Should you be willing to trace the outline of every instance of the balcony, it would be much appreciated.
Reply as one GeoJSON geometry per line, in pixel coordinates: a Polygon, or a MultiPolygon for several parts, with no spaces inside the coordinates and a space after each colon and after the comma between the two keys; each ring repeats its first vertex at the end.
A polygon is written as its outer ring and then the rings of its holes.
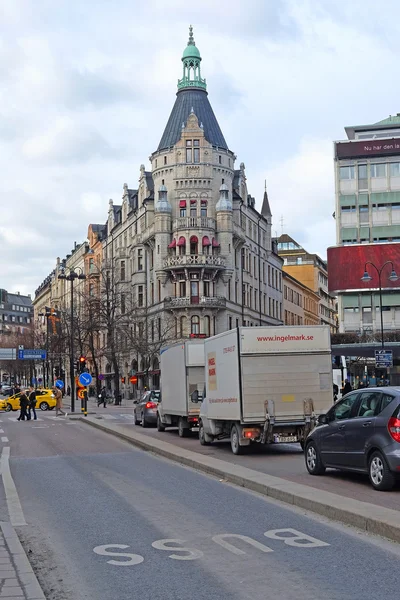
{"type": "Polygon", "coordinates": [[[200,229],[210,229],[215,230],[216,224],[215,219],[207,217],[187,217],[181,217],[174,220],[173,225],[173,232],[182,229],[191,229],[195,228],[200,229]]]}
{"type": "Polygon", "coordinates": [[[183,255],[179,256],[170,256],[164,260],[163,265],[164,269],[175,269],[196,266],[200,266],[210,268],[215,268],[217,269],[225,267],[225,261],[222,257],[218,256],[208,255],[183,255]]]}
{"type": "Polygon", "coordinates": [[[166,298],[164,302],[166,308],[175,308],[196,307],[196,306],[204,308],[225,308],[226,304],[226,298],[218,296],[216,297],[207,297],[203,296],[197,297],[188,297],[166,298]]]}

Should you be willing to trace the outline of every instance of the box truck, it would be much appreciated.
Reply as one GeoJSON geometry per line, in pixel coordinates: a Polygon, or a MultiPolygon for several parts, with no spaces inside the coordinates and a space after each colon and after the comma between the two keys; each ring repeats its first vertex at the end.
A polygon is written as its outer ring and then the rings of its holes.
{"type": "MultiPolygon", "coordinates": [[[[240,327],[206,339],[204,343],[205,359],[205,395],[200,407],[199,438],[201,445],[210,444],[213,440],[230,438],[233,454],[239,454],[254,441],[262,444],[299,442],[303,446],[308,433],[315,427],[318,415],[327,411],[333,402],[332,368],[329,326],[281,326],[277,327],[240,327]]],[[[195,390],[191,401],[196,401],[198,394],[195,390]]]]}
{"type": "Polygon", "coordinates": [[[178,427],[179,436],[183,437],[191,430],[198,428],[198,420],[200,409],[200,402],[204,388],[204,371],[205,367],[204,356],[204,340],[190,340],[161,349],[160,363],[161,373],[161,401],[158,405],[157,425],[158,431],[164,431],[166,427],[178,427]],[[197,404],[191,401],[191,394],[196,391],[197,404]]]}

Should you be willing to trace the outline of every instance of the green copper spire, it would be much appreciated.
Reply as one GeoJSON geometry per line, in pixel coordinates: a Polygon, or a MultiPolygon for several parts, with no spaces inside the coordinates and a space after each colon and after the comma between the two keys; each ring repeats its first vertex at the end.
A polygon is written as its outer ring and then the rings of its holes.
{"type": "Polygon", "coordinates": [[[178,90],[193,87],[201,88],[206,90],[206,80],[201,78],[200,66],[201,58],[198,48],[196,47],[193,35],[193,28],[190,24],[189,31],[189,40],[182,57],[183,67],[183,78],[178,81],[178,90]]]}

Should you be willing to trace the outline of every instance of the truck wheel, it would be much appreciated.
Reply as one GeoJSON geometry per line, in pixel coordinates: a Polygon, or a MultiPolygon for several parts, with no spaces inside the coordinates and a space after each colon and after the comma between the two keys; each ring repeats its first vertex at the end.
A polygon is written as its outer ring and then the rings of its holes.
{"type": "Polygon", "coordinates": [[[239,440],[240,440],[240,436],[239,429],[236,425],[234,425],[231,430],[231,447],[233,454],[238,455],[243,454],[244,452],[244,447],[240,445],[239,440]]]}
{"type": "Polygon", "coordinates": [[[185,421],[186,420],[181,417],[179,418],[178,427],[178,436],[182,438],[187,436],[188,432],[187,428],[184,426],[186,425],[185,421]]]}
{"type": "Polygon", "coordinates": [[[159,432],[163,432],[165,431],[165,427],[163,426],[159,415],[157,415],[157,429],[159,432]]]}
{"type": "Polygon", "coordinates": [[[208,439],[209,436],[205,433],[203,424],[200,421],[199,426],[199,440],[201,445],[204,446],[210,445],[211,443],[208,439]]]}

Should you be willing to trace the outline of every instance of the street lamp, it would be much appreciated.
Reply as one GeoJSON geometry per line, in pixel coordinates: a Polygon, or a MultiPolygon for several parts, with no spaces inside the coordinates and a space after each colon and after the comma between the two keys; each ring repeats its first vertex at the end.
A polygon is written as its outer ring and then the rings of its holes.
{"type": "Polygon", "coordinates": [[[365,264],[363,278],[362,276],[361,281],[365,282],[369,282],[372,280],[372,276],[368,273],[367,266],[370,265],[375,269],[378,275],[379,290],[380,302],[380,309],[381,331],[381,345],[384,350],[384,338],[383,317],[382,294],[382,283],[381,279],[382,273],[384,269],[387,265],[391,265],[391,272],[388,278],[389,281],[396,281],[399,279],[394,269],[393,261],[387,261],[379,268],[373,263],[368,260],[365,264]]]}
{"type": "Polygon", "coordinates": [[[58,279],[70,281],[71,282],[70,291],[70,372],[71,404],[71,412],[75,412],[75,390],[74,367],[74,303],[73,298],[74,282],[76,279],[83,280],[87,278],[80,267],[62,267],[62,272],[58,275],[58,279]]]}
{"type": "Polygon", "coordinates": [[[45,368],[44,377],[44,382],[45,388],[49,388],[49,325],[48,320],[51,315],[51,308],[46,306],[44,314],[40,312],[38,316],[45,317],[46,321],[46,340],[45,344],[46,354],[45,368]]]}

